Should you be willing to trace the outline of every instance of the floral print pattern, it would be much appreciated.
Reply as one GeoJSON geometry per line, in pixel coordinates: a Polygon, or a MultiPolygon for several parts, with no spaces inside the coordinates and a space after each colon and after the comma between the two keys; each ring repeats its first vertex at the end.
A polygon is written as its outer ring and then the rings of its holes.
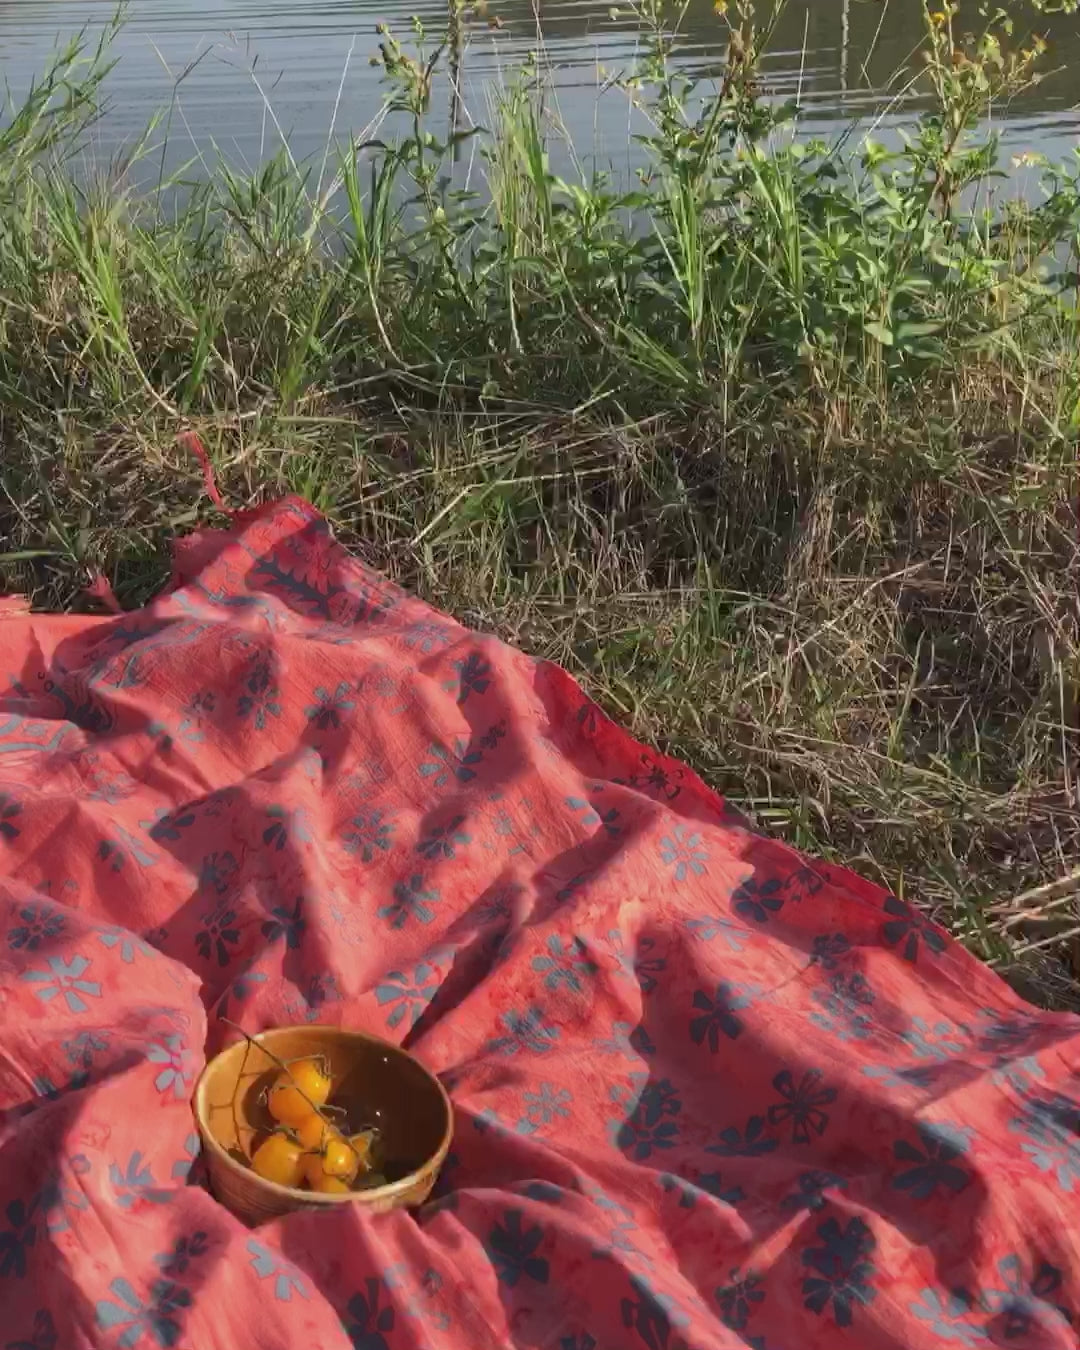
{"type": "Polygon", "coordinates": [[[349,558],[311,508],[293,498],[257,509],[179,549],[174,586],[144,610],[90,620],[8,617],[0,660],[0,1111],[6,1124],[0,1183],[2,1350],[62,1350],[79,1333],[104,1350],[185,1350],[219,1334],[236,1350],[271,1344],[381,1350],[488,1343],[512,1350],[681,1350],[738,1343],[754,1350],[875,1350],[886,1345],[1075,1350],[1080,1330],[1080,1020],[1029,1008],[931,922],[919,903],[753,831],[684,765],[635,743],[558,668],[466,631],[349,558]],[[369,1223],[340,1212],[247,1230],[212,1199],[190,1103],[205,1056],[269,1025],[357,1026],[403,1046],[438,1073],[455,1106],[457,1127],[435,1191],[407,1220],[369,1223]]]}

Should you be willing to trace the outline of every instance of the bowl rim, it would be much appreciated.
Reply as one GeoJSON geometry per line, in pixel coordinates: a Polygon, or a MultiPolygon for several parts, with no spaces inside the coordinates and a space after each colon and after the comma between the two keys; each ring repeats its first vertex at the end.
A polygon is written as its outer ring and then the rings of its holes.
{"type": "Polygon", "coordinates": [[[369,1205],[379,1201],[391,1200],[408,1191],[433,1170],[437,1172],[445,1160],[451,1146],[454,1126],[454,1114],[451,1099],[440,1079],[414,1055],[393,1042],[368,1032],[328,1024],[305,1023],[270,1027],[249,1036],[257,1044],[263,1036],[280,1033],[331,1031],[393,1052],[411,1061],[435,1088],[442,1101],[446,1116],[446,1126],[438,1148],[407,1175],[384,1185],[344,1194],[328,1194],[285,1186],[261,1177],[235,1160],[214,1136],[209,1127],[206,1098],[210,1070],[217,1061],[243,1043],[238,1039],[208,1060],[198,1078],[192,1101],[192,1108],[197,1128],[204,1145],[225,1168],[258,1189],[285,1199],[301,1201],[305,1207],[325,1207],[354,1204],[369,1205]]]}

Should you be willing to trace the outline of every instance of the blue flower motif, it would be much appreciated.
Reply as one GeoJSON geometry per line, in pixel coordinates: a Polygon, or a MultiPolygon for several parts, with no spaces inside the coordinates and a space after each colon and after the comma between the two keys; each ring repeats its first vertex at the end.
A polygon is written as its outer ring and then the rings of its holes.
{"type": "Polygon", "coordinates": [[[555,899],[559,904],[563,904],[591,881],[595,869],[587,868],[568,878],[555,893],[555,899]]]}
{"type": "Polygon", "coordinates": [[[555,1205],[562,1204],[565,1193],[564,1188],[554,1184],[542,1181],[535,1181],[525,1184],[524,1193],[528,1198],[541,1203],[555,1205]]]}
{"type": "Polygon", "coordinates": [[[593,1255],[600,1258],[615,1258],[622,1267],[629,1267],[637,1263],[649,1270],[654,1266],[650,1255],[637,1246],[633,1236],[638,1233],[638,1226],[627,1213],[616,1219],[615,1225],[609,1230],[608,1241],[593,1250],[593,1255]]]}
{"type": "Polygon", "coordinates": [[[479,738],[479,743],[484,750],[494,751],[500,742],[507,734],[507,724],[505,719],[501,719],[492,724],[488,728],[479,738]]]}
{"type": "Polygon", "coordinates": [[[389,972],[375,990],[376,1001],[381,1006],[395,1004],[387,1020],[387,1027],[396,1028],[407,1016],[409,1028],[414,1027],[439,987],[439,971],[426,961],[421,961],[414,969],[410,976],[397,970],[389,972]]]}
{"type": "Polygon", "coordinates": [[[12,1275],[21,1280],[27,1273],[27,1251],[36,1244],[37,1228],[34,1213],[35,1206],[33,1202],[28,1204],[19,1198],[8,1203],[5,1212],[8,1228],[0,1233],[0,1277],[12,1275]]]}
{"type": "Polygon", "coordinates": [[[343,847],[351,854],[358,854],[363,862],[371,863],[378,852],[388,852],[391,847],[395,825],[393,817],[386,817],[384,811],[377,809],[354,816],[342,836],[343,847]]]}
{"type": "Polygon", "coordinates": [[[107,1036],[102,1032],[83,1031],[77,1033],[71,1038],[60,1043],[69,1064],[86,1069],[91,1067],[97,1054],[108,1050],[109,1044],[107,1036]]]}
{"type": "Polygon", "coordinates": [[[48,970],[27,970],[19,977],[24,981],[35,983],[41,986],[33,991],[42,1002],[49,1002],[57,996],[62,996],[69,1012],[80,1013],[87,1011],[88,1006],[83,995],[96,998],[102,996],[100,983],[82,978],[92,962],[83,955],[75,955],[69,962],[58,956],[48,958],[48,970]]]}
{"type": "Polygon", "coordinates": [[[10,843],[21,834],[21,829],[12,823],[22,812],[22,803],[11,794],[7,792],[0,792],[0,840],[10,843]]]}
{"type": "Polygon", "coordinates": [[[574,937],[564,940],[552,933],[547,940],[548,956],[539,955],[533,958],[531,964],[533,970],[545,975],[544,984],[552,993],[564,986],[577,994],[583,991],[583,981],[593,976],[597,970],[596,964],[588,957],[588,950],[581,938],[574,937]]]}
{"type": "Polygon", "coordinates": [[[827,1127],[829,1116],[821,1108],[834,1102],[837,1096],[837,1089],[821,1087],[822,1074],[820,1070],[807,1070],[797,1084],[790,1070],[784,1070],[773,1079],[773,1086],[784,1101],[769,1108],[768,1117],[770,1124],[776,1126],[789,1119],[792,1123],[792,1142],[798,1144],[808,1144],[813,1135],[821,1136],[827,1127]]]}
{"type": "Polygon", "coordinates": [[[338,729],[347,714],[354,709],[356,703],[348,696],[353,690],[348,682],[341,681],[332,692],[323,685],[316,686],[312,693],[313,702],[305,710],[305,716],[320,730],[338,729]]]}
{"type": "Polygon", "coordinates": [[[809,865],[803,864],[795,869],[786,879],[784,885],[792,892],[788,898],[794,903],[799,903],[808,896],[813,896],[819,893],[824,887],[826,883],[824,878],[816,869],[809,865]]]}
{"type": "Polygon", "coordinates": [[[130,1157],[126,1169],[122,1169],[115,1161],[109,1165],[109,1179],[117,1193],[117,1204],[124,1209],[133,1209],[141,1199],[154,1203],[167,1203],[171,1201],[174,1193],[155,1184],[149,1163],[144,1165],[142,1151],[135,1151],[130,1157]]]}
{"type": "Polygon", "coordinates": [[[55,1350],[58,1338],[52,1314],[45,1308],[37,1310],[34,1316],[31,1338],[27,1340],[16,1340],[7,1343],[6,1350],[55,1350]]]}
{"type": "Polygon", "coordinates": [[[609,1133],[614,1145],[639,1162],[650,1157],[654,1150],[674,1148],[679,1132],[679,1125],[673,1118],[681,1113],[682,1103],[675,1087],[668,1079],[653,1081],[645,1074],[633,1074],[629,1086],[615,1085],[610,1090],[611,1100],[629,1110],[623,1120],[608,1120],[609,1133]],[[640,1094],[633,1100],[634,1092],[640,1094]]]}
{"type": "Polygon", "coordinates": [[[724,1157],[756,1157],[773,1151],[779,1146],[779,1141],[765,1133],[766,1119],[761,1114],[749,1117],[744,1133],[733,1125],[721,1130],[717,1142],[706,1147],[707,1152],[724,1157]]]}
{"type": "Polygon", "coordinates": [[[181,839],[181,830],[190,828],[195,822],[197,818],[195,811],[181,811],[172,815],[166,813],[158,815],[151,821],[143,822],[143,827],[147,829],[150,838],[159,843],[170,841],[177,841],[181,839]]]}
{"type": "Polygon", "coordinates": [[[756,985],[744,984],[734,984],[728,981],[720,981],[713,996],[702,990],[694,991],[692,1005],[701,1014],[690,1019],[690,1035],[693,1042],[699,1046],[707,1039],[710,1051],[718,1053],[721,1033],[734,1041],[743,1029],[743,1021],[735,1013],[750,1006],[761,991],[756,985]]]}
{"type": "Polygon", "coordinates": [[[1031,1102],[1024,1113],[1010,1121],[1010,1130],[1025,1135],[1020,1147],[1039,1171],[1053,1176],[1060,1190],[1071,1195],[1080,1176],[1080,1107],[1069,1098],[1055,1096],[1031,1102]]]}
{"type": "Polygon", "coordinates": [[[729,1206],[736,1206],[746,1198],[741,1186],[725,1184],[721,1172],[701,1173],[694,1178],[670,1173],[661,1173],[659,1179],[662,1189],[679,1197],[679,1208],[694,1209],[701,1194],[705,1194],[729,1206]]]}
{"type": "Polygon", "coordinates": [[[494,1108],[487,1108],[475,1114],[472,1121],[473,1128],[477,1134],[483,1135],[493,1130],[506,1132],[506,1127],[494,1108]]]}
{"type": "Polygon", "coordinates": [[[962,1054],[970,1040],[970,1029],[964,1026],[941,1020],[932,1024],[920,1016],[914,1016],[908,1030],[903,1033],[902,1039],[908,1044],[916,1058],[943,1062],[954,1056],[962,1054]]]}
{"type": "Polygon", "coordinates": [[[401,929],[413,918],[425,925],[431,923],[436,915],[432,906],[440,900],[440,891],[435,888],[425,889],[422,876],[414,873],[409,879],[395,883],[393,890],[394,902],[377,908],[378,917],[387,920],[392,929],[401,929]]]}
{"type": "Polygon", "coordinates": [[[288,949],[298,950],[302,943],[307,923],[303,915],[304,901],[302,896],[297,896],[291,910],[286,906],[275,906],[269,912],[271,917],[262,924],[261,932],[271,943],[283,937],[288,949]]]}
{"type": "Polygon", "coordinates": [[[828,989],[816,989],[811,997],[822,1011],[810,1014],[809,1020],[842,1042],[869,1039],[874,1025],[870,1011],[874,1001],[874,994],[864,976],[858,973],[851,975],[836,973],[832,978],[828,989]]]}
{"type": "Polygon", "coordinates": [[[196,951],[207,961],[215,954],[218,967],[225,968],[233,957],[229,947],[239,945],[241,934],[236,910],[226,905],[219,905],[201,916],[202,926],[195,936],[196,951]]]}
{"type": "Polygon", "coordinates": [[[153,1082],[158,1093],[170,1093],[178,1100],[185,1100],[191,1096],[191,1081],[197,1060],[195,1055],[187,1046],[180,1035],[166,1035],[161,1043],[150,1044],[146,1055],[150,1062],[162,1066],[153,1082]]]}
{"type": "Polygon", "coordinates": [[[1037,1057],[1031,1055],[1020,1058],[1007,1059],[991,1072],[991,1081],[995,1086],[1011,1088],[1020,1097],[1034,1094],[1046,1078],[1045,1072],[1037,1057]]]}
{"type": "Polygon", "coordinates": [[[662,862],[674,869],[674,878],[677,883],[684,882],[690,875],[701,876],[706,874],[709,854],[700,832],[690,832],[684,824],[676,824],[672,835],[665,836],[660,840],[659,851],[662,862]]]}
{"type": "Polygon", "coordinates": [[[593,829],[602,828],[610,840],[617,838],[622,834],[622,828],[618,823],[620,813],[616,808],[603,809],[603,805],[595,807],[588,799],[570,796],[565,799],[566,805],[574,812],[580,813],[580,824],[587,828],[593,829]]]}
{"type": "Polygon", "coordinates": [[[294,1266],[282,1257],[276,1255],[256,1240],[250,1239],[247,1243],[247,1250],[252,1258],[251,1263],[260,1280],[273,1279],[274,1296],[277,1301],[290,1302],[294,1292],[300,1297],[306,1300],[309,1296],[306,1283],[294,1266]]]}
{"type": "Polygon", "coordinates": [[[122,1329],[114,1344],[122,1350],[129,1350],[145,1335],[150,1333],[161,1347],[174,1347],[182,1331],[180,1316],[193,1303],[190,1290],[164,1279],[155,1281],[150,1290],[150,1299],[144,1303],[126,1278],[116,1277],[108,1286],[117,1301],[99,1300],[96,1305],[97,1324],[105,1330],[122,1329]]]}
{"type": "Polygon", "coordinates": [[[194,694],[185,706],[185,715],[179,726],[179,736],[192,743],[202,743],[205,739],[204,725],[212,719],[217,705],[216,694],[212,691],[201,691],[194,694]]]}
{"type": "Polygon", "coordinates": [[[891,1065],[878,1065],[876,1066],[862,1066],[861,1073],[865,1076],[879,1082],[890,1091],[895,1091],[913,1088],[926,1088],[933,1083],[936,1069],[932,1066],[917,1066],[899,1069],[891,1065]]]}
{"type": "Polygon", "coordinates": [[[460,814],[442,826],[434,828],[429,836],[419,842],[416,847],[416,851],[430,860],[436,860],[440,858],[451,859],[455,857],[457,848],[468,845],[471,840],[470,834],[460,828],[465,822],[465,816],[460,814]]]}
{"type": "Polygon", "coordinates": [[[915,1199],[924,1200],[932,1198],[940,1187],[954,1195],[965,1189],[972,1179],[972,1174],[964,1167],[956,1164],[965,1155],[970,1145],[969,1135],[966,1131],[944,1123],[926,1123],[916,1126],[920,1144],[919,1148],[905,1140],[896,1141],[893,1148],[894,1156],[898,1161],[912,1164],[910,1168],[895,1175],[892,1184],[894,1189],[909,1191],[915,1199]]]}
{"type": "Polygon", "coordinates": [[[466,703],[471,693],[484,694],[491,683],[492,666],[477,653],[472,652],[464,660],[455,660],[451,664],[458,673],[458,680],[448,687],[452,689],[457,688],[457,703],[462,706],[466,703]]]}
{"type": "Polygon", "coordinates": [[[65,1084],[57,1085],[48,1075],[36,1075],[33,1080],[32,1085],[35,1094],[51,1101],[57,1100],[66,1093],[80,1090],[89,1084],[89,1073],[83,1070],[72,1074],[65,1084]]]}
{"type": "Polygon", "coordinates": [[[483,760],[483,751],[469,751],[466,743],[460,740],[453,751],[438,743],[432,743],[427,752],[430,758],[420,764],[418,771],[422,777],[432,779],[434,787],[443,788],[453,780],[465,784],[476,777],[475,765],[483,760]]]}
{"type": "Polygon", "coordinates": [[[10,948],[36,951],[41,946],[62,935],[66,926],[64,916],[48,904],[36,903],[23,906],[19,911],[20,924],[8,931],[7,940],[10,948]]]}
{"type": "Polygon", "coordinates": [[[549,1278],[549,1262],[537,1254],[545,1236],[540,1226],[524,1227],[522,1211],[514,1209],[505,1211],[502,1224],[495,1224],[483,1245],[500,1283],[514,1288],[523,1276],[545,1285],[549,1278]]]}
{"type": "Polygon", "coordinates": [[[929,1324],[932,1330],[941,1342],[956,1342],[969,1347],[982,1343],[988,1338],[985,1328],[968,1321],[972,1310],[972,1302],[961,1290],[944,1295],[937,1290],[927,1287],[922,1290],[919,1301],[908,1304],[908,1310],[918,1319],[929,1324]]]}
{"type": "Polygon", "coordinates": [[[560,1338],[558,1350],[597,1350],[598,1343],[591,1333],[583,1331],[560,1338]]]}
{"type": "Polygon", "coordinates": [[[331,1003],[340,1002],[342,997],[335,975],[330,971],[312,972],[303,979],[295,993],[287,997],[283,1009],[288,1021],[317,1021],[325,1006],[331,1003]]]}
{"type": "Polygon", "coordinates": [[[983,1007],[978,1013],[983,1022],[977,1029],[976,1048],[981,1052],[999,1056],[1006,1061],[1010,1061],[1024,1051],[1030,1052],[1038,1049],[1046,1032],[1045,1017],[1040,1014],[1005,1016],[998,1010],[983,1007]]]}
{"type": "Polygon", "coordinates": [[[104,863],[109,863],[109,871],[118,872],[132,859],[141,867],[158,867],[158,853],[152,853],[136,840],[135,836],[113,821],[112,832],[116,837],[103,839],[97,847],[97,854],[104,863]]]}
{"type": "MultiPolygon", "coordinates": [[[[93,788],[88,793],[88,799],[114,805],[132,796],[136,789],[134,781],[126,772],[113,774],[101,767],[94,766],[90,770],[88,787],[93,788]]],[[[162,725],[157,727],[152,722],[147,728],[148,734],[153,735],[166,731],[162,725]]],[[[166,732],[164,739],[167,743],[171,743],[166,732]]]]}
{"type": "Polygon", "coordinates": [[[386,1335],[394,1331],[396,1318],[394,1306],[390,1304],[380,1308],[382,1281],[375,1277],[369,1277],[366,1281],[366,1296],[358,1291],[348,1302],[342,1324],[355,1350],[391,1350],[386,1335]]]}
{"type": "Polygon", "coordinates": [[[911,964],[917,961],[920,941],[933,953],[940,954],[945,950],[945,936],[927,919],[906,902],[891,894],[884,902],[884,911],[894,917],[882,925],[881,936],[887,946],[902,947],[901,956],[911,964]]]}
{"type": "Polygon", "coordinates": [[[558,1028],[544,1022],[544,1013],[536,1006],[530,1008],[523,1014],[511,1011],[502,1015],[499,1021],[508,1034],[489,1042],[486,1048],[489,1052],[512,1055],[522,1051],[543,1054],[553,1050],[560,1035],[558,1028]]]}
{"type": "Polygon", "coordinates": [[[820,964],[827,970],[834,970],[850,955],[851,947],[849,939],[841,933],[815,936],[812,946],[811,964],[820,964]]]}
{"type": "Polygon", "coordinates": [[[517,1125],[518,1133],[527,1134],[535,1133],[541,1126],[549,1124],[559,1119],[567,1119],[571,1116],[569,1108],[573,1098],[570,1090],[549,1082],[540,1082],[537,1092],[524,1092],[523,1097],[525,1116],[517,1125]]]}
{"type": "Polygon", "coordinates": [[[625,937],[620,929],[611,929],[606,936],[616,965],[614,973],[638,984],[644,993],[651,993],[657,988],[659,975],[665,971],[667,963],[665,958],[650,955],[655,946],[655,939],[646,935],[639,936],[636,941],[636,950],[632,955],[627,948],[625,937]]]}
{"type": "Polygon", "coordinates": [[[208,1234],[200,1229],[188,1236],[179,1237],[170,1251],[156,1254],[153,1258],[154,1262],[160,1269],[163,1275],[173,1277],[186,1273],[191,1261],[203,1256],[208,1250],[208,1234]]]}
{"type": "Polygon", "coordinates": [[[740,1331],[745,1328],[750,1317],[765,1300],[765,1293],[761,1286],[761,1277],[753,1272],[740,1273],[737,1268],[730,1272],[728,1283],[716,1289],[714,1295],[720,1308],[722,1324],[733,1330],[740,1331]]]}
{"type": "Polygon", "coordinates": [[[173,1163],[171,1171],[171,1178],[184,1181],[189,1177],[201,1152],[201,1140],[199,1134],[194,1131],[186,1136],[183,1147],[186,1156],[173,1163]]]}
{"type": "Polygon", "coordinates": [[[417,648],[425,655],[451,642],[453,637],[452,631],[442,624],[432,620],[421,620],[410,625],[403,634],[403,643],[410,648],[417,648]]]}
{"type": "Polygon", "coordinates": [[[672,1343],[672,1332],[677,1328],[686,1328],[691,1319],[672,1297],[655,1289],[644,1275],[630,1275],[629,1280],[633,1296],[621,1300],[621,1312],[624,1326],[635,1331],[648,1350],[665,1350],[672,1343]]]}
{"type": "Polygon", "coordinates": [[[98,930],[98,940],[108,949],[119,949],[121,961],[127,964],[133,964],[136,954],[155,959],[159,953],[139,936],[126,929],[115,927],[98,930]]]}
{"type": "Polygon", "coordinates": [[[875,1272],[872,1257],[877,1242],[867,1225],[860,1219],[852,1217],[843,1228],[837,1218],[830,1218],[816,1230],[822,1246],[804,1249],[801,1263],[815,1273],[804,1277],[802,1289],[805,1308],[821,1315],[832,1301],[834,1321],[839,1328],[852,1325],[854,1306],[866,1306],[876,1297],[876,1290],[869,1284],[875,1272]]]}
{"type": "Polygon", "coordinates": [[[265,657],[257,657],[253,664],[246,681],[247,692],[238,697],[236,708],[237,715],[242,721],[252,716],[256,730],[264,730],[270,717],[281,718],[280,690],[273,678],[269,660],[265,657]]]}
{"type": "Polygon", "coordinates": [[[372,753],[368,758],[359,760],[350,774],[343,779],[342,785],[345,789],[355,792],[360,800],[369,801],[377,794],[379,790],[391,777],[391,770],[386,760],[377,753],[372,753]]]}
{"type": "MultiPolygon", "coordinates": [[[[270,823],[264,830],[262,836],[263,843],[280,851],[284,850],[291,836],[296,843],[310,842],[313,836],[306,812],[302,807],[290,808],[280,804],[272,804],[266,808],[266,816],[270,823]]],[[[225,857],[232,858],[230,853],[225,857]]]]}
{"type": "Polygon", "coordinates": [[[999,1320],[988,1329],[992,1333],[999,1329],[1007,1341],[1029,1336],[1035,1328],[1045,1334],[1048,1340],[1057,1332],[1068,1330],[1072,1325],[1072,1316],[1067,1308],[1052,1301],[1060,1295],[1063,1277],[1062,1271],[1045,1261],[1040,1261],[1031,1278],[1027,1278],[1021,1257],[1015,1252],[999,1261],[997,1269],[1004,1287],[985,1291],[982,1302],[999,1320]]]}
{"type": "Polygon", "coordinates": [[[827,1202],[825,1191],[831,1189],[843,1189],[847,1181],[840,1175],[818,1170],[801,1173],[797,1180],[797,1190],[785,1198],[781,1203],[781,1210],[816,1212],[822,1210],[827,1202]]]}
{"type": "Polygon", "coordinates": [[[68,1215],[70,1211],[81,1212],[87,1210],[90,1204],[85,1183],[79,1180],[91,1171],[91,1164],[85,1156],[80,1154],[64,1160],[50,1172],[44,1185],[32,1204],[45,1217],[46,1227],[50,1235],[67,1231],[70,1226],[68,1215]]]}
{"type": "Polygon", "coordinates": [[[238,861],[231,851],[213,852],[203,857],[200,863],[198,882],[200,889],[212,889],[222,895],[230,888],[239,869],[238,861]]]}
{"type": "Polygon", "coordinates": [[[745,919],[752,920],[759,924],[764,924],[782,909],[785,902],[782,896],[784,885],[779,879],[773,878],[760,882],[752,877],[744,881],[733,891],[731,899],[735,912],[745,919]]]}
{"type": "Polygon", "coordinates": [[[612,1197],[597,1184],[586,1181],[582,1188],[583,1192],[601,1212],[607,1215],[618,1216],[625,1220],[631,1220],[634,1215],[628,1206],[612,1197]]]}
{"type": "Polygon", "coordinates": [[[223,994],[219,1010],[219,1016],[224,1018],[230,1010],[230,1000],[237,1004],[245,1002],[258,985],[266,983],[267,977],[264,972],[254,971],[249,969],[236,977],[223,994]]]}
{"type": "Polygon", "coordinates": [[[673,761],[664,762],[645,751],[640,757],[641,769],[627,779],[615,778],[614,782],[645,793],[651,793],[671,801],[676,799],[683,789],[677,781],[683,777],[684,769],[673,761]]]}
{"type": "Polygon", "coordinates": [[[698,941],[709,943],[720,936],[729,950],[735,952],[741,952],[752,935],[749,930],[738,925],[726,917],[709,915],[685,919],[685,926],[698,941]]]}

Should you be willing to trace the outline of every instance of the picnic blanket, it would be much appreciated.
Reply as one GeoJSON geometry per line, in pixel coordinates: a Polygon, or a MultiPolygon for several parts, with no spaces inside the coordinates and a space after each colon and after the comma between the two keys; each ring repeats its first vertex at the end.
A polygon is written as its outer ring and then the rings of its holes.
{"type": "Polygon", "coordinates": [[[172,586],[141,611],[107,617],[32,615],[14,605],[0,622],[0,1339],[6,1350],[298,1350],[732,1350],[919,1350],[946,1345],[1068,1350],[1080,1332],[1080,1022],[1030,1008],[906,900],[755,833],[687,768],[632,741],[559,669],[470,631],[396,589],[345,553],[313,508],[292,498],[178,543],[172,586]],[[204,1058],[234,1037],[224,1017],[252,1030],[305,1020],[366,1028],[408,1046],[449,1085],[457,1117],[453,1149],[435,1197],[414,1215],[302,1214],[248,1231],[202,1185],[189,1098],[204,1058]]]}

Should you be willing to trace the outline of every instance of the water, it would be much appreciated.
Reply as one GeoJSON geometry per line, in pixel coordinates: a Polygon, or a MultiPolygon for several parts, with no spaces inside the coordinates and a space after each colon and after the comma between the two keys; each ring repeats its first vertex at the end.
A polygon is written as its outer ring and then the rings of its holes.
{"type": "MultiPolygon", "coordinates": [[[[295,158],[321,154],[334,116],[338,135],[359,133],[377,115],[384,95],[378,72],[367,60],[377,49],[376,24],[383,20],[399,27],[416,12],[433,34],[445,27],[446,6],[421,0],[129,0],[129,20],[115,47],[119,62],[109,81],[110,107],[94,130],[95,152],[107,158],[135,140],[156,109],[171,109],[168,144],[174,162],[214,143],[236,163],[250,167],[287,137],[295,158]]],[[[557,110],[580,155],[618,171],[631,167],[633,119],[624,92],[610,86],[610,77],[629,69],[639,34],[630,16],[612,19],[607,0],[518,0],[489,0],[503,24],[499,30],[473,24],[464,65],[463,92],[466,115],[485,122],[492,88],[506,82],[527,53],[540,47],[554,74],[557,110]]],[[[763,72],[768,90],[778,96],[799,98],[815,128],[826,134],[858,117],[895,127],[919,108],[920,100],[897,72],[915,69],[911,51],[920,34],[918,0],[790,0],[763,72]]],[[[1057,160],[1069,154],[1080,138],[1076,72],[1080,67],[1080,17],[1041,21],[1041,31],[1049,31],[1054,64],[1064,68],[996,113],[1010,153],[1039,150],[1057,160]]],[[[16,92],[43,66],[55,43],[82,24],[100,25],[112,15],[115,0],[0,0],[0,74],[16,92]]],[[[722,70],[727,31],[708,0],[690,0],[679,59],[696,75],[709,76],[722,70]]]]}

